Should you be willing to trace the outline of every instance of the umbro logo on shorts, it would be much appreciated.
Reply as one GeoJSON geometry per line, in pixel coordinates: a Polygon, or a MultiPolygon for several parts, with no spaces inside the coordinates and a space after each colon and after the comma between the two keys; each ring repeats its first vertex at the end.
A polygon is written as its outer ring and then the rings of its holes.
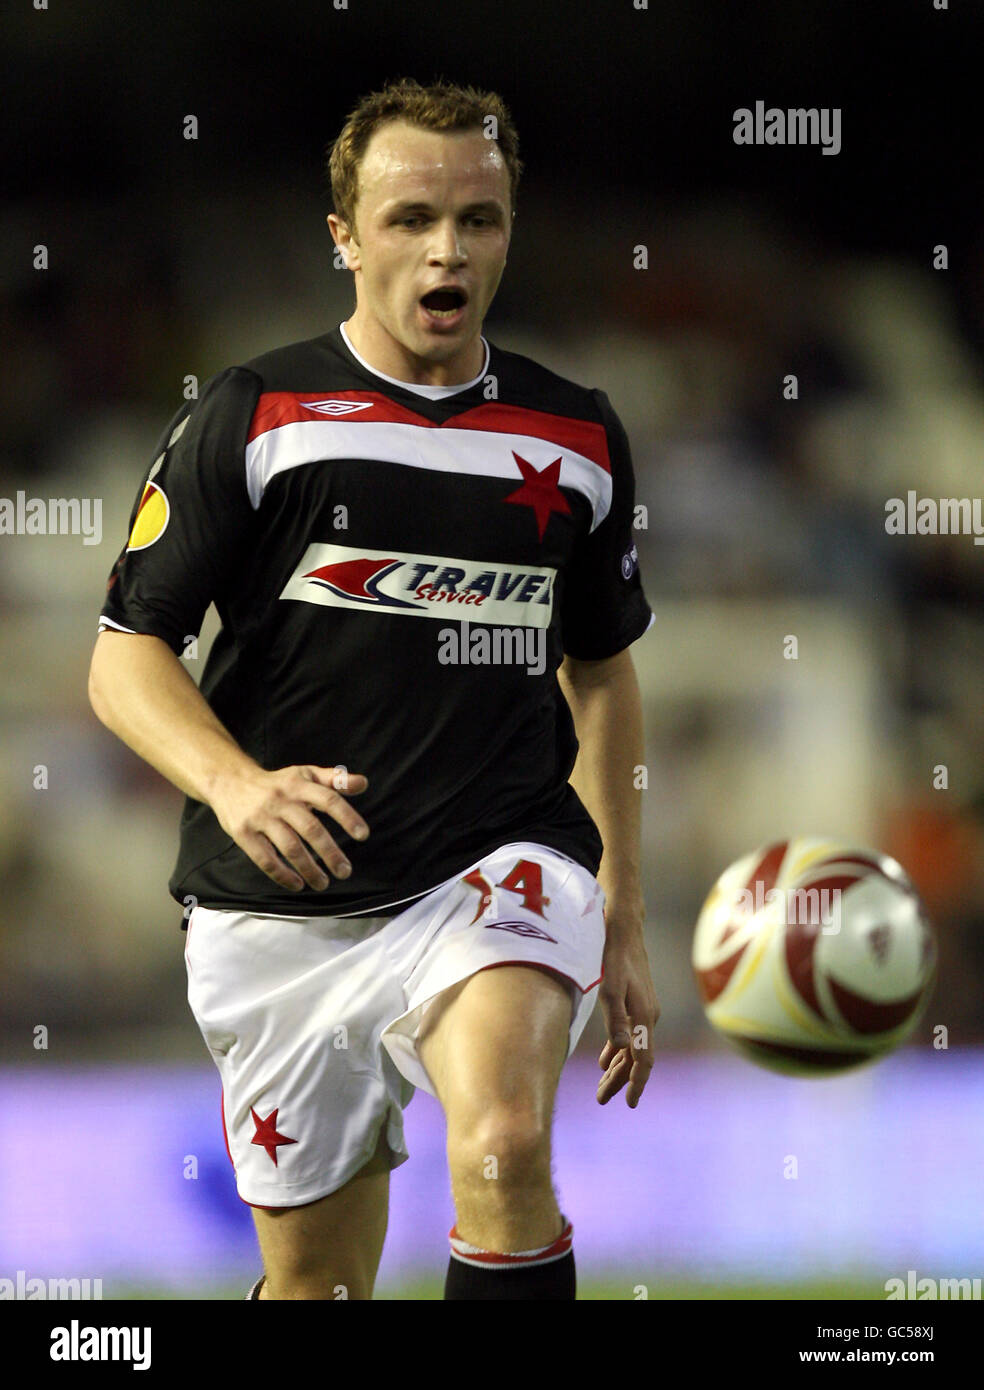
{"type": "Polygon", "coordinates": [[[505,922],[498,921],[496,922],[487,922],[483,925],[488,929],[509,931],[521,936],[542,939],[557,945],[557,940],[541,928],[531,923],[519,921],[505,922]]]}

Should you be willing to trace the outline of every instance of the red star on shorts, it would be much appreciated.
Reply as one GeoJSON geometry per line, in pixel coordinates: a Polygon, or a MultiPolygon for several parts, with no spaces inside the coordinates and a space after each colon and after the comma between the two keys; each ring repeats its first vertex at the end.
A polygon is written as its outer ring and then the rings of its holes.
{"type": "Polygon", "coordinates": [[[277,1119],[279,1107],[273,1110],[266,1120],[262,1120],[251,1106],[251,1114],[256,1126],[256,1133],[250,1142],[265,1148],[272,1161],[278,1167],[277,1147],[296,1143],[296,1140],[282,1135],[277,1132],[277,1119]]]}
{"type": "Polygon", "coordinates": [[[513,451],[514,458],[524,479],[523,486],[502,500],[507,502],[531,506],[535,512],[538,530],[538,538],[542,541],[550,516],[554,511],[564,514],[570,514],[570,506],[559,489],[560,457],[541,471],[537,471],[534,466],[513,451]]]}

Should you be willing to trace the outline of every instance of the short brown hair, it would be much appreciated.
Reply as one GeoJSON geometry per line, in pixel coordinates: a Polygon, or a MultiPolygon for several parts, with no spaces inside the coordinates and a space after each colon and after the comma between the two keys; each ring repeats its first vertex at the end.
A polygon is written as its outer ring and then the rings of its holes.
{"type": "Polygon", "coordinates": [[[340,133],[328,151],[327,166],[335,212],[354,231],[358,190],[358,168],[372,136],[384,123],[401,120],[424,129],[436,131],[465,131],[484,127],[489,115],[495,118],[496,140],[509,174],[511,209],[515,210],[517,189],[522,167],[518,154],[518,136],[507,107],[498,94],[473,87],[462,87],[440,79],[425,87],[414,79],[402,78],[387,83],[381,90],[362,97],[348,117],[340,133]]]}

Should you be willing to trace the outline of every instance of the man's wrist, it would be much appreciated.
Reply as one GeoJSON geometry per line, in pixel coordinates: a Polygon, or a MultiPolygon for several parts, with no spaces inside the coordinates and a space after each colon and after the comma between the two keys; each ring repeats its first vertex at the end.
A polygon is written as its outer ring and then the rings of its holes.
{"type": "Polygon", "coordinates": [[[606,939],[610,940],[637,936],[641,936],[646,915],[644,902],[641,895],[634,895],[630,898],[623,897],[611,898],[606,895],[605,917],[606,921],[606,939]]]}
{"type": "Polygon", "coordinates": [[[214,810],[216,802],[220,801],[254,772],[262,770],[259,765],[236,747],[236,756],[209,767],[202,776],[202,800],[214,810]]]}

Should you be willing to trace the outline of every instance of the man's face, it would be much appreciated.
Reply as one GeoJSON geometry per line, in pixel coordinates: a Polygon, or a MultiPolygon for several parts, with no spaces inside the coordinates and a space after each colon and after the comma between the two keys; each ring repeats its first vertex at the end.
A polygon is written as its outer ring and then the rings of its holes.
{"type": "Polygon", "coordinates": [[[349,327],[355,346],[379,369],[408,380],[467,380],[481,369],[478,351],[482,323],[502,276],[511,232],[509,173],[497,145],[479,130],[445,133],[421,129],[402,122],[390,122],[374,133],[359,168],[355,229],[351,229],[334,214],[329,219],[333,235],[355,275],[358,306],[349,327]],[[435,299],[429,297],[441,286],[453,287],[435,299]]]}

